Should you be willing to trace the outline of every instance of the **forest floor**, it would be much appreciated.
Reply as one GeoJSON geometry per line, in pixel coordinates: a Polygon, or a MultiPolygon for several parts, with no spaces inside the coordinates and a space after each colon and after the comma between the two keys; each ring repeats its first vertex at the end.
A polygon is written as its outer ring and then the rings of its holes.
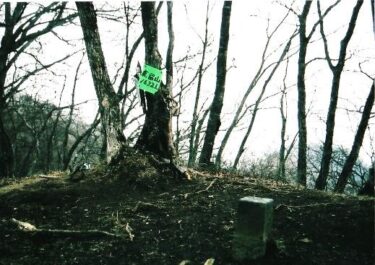
{"type": "Polygon", "coordinates": [[[269,246],[266,256],[255,261],[248,261],[242,264],[315,264],[374,265],[374,198],[330,194],[325,192],[306,190],[293,186],[259,178],[239,176],[224,173],[210,174],[198,174],[191,180],[177,180],[158,172],[147,173],[145,168],[136,174],[139,181],[127,177],[128,172],[123,168],[119,174],[104,173],[100,170],[94,170],[81,181],[72,184],[64,174],[57,174],[55,179],[34,176],[18,180],[7,181],[0,185],[0,265],[39,264],[130,264],[152,264],[156,265],[203,264],[210,258],[215,259],[214,264],[241,264],[233,260],[231,246],[238,200],[245,196],[254,196],[274,198],[274,222],[271,236],[273,241],[269,246]],[[59,234],[40,234],[21,231],[11,222],[12,218],[35,225],[39,229],[58,229],[88,231],[93,229],[120,235],[119,237],[103,236],[66,236],[59,234]],[[156,173],[160,178],[151,179],[156,173]]]}

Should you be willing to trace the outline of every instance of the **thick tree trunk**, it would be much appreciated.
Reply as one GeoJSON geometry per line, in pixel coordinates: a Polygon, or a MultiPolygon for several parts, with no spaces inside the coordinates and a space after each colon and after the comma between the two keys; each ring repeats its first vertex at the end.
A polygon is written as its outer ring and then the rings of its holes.
{"type": "MultiPolygon", "coordinates": [[[[5,83],[7,71],[6,67],[6,63],[8,55],[9,54],[3,46],[0,49],[0,177],[8,177],[13,176],[13,172],[14,168],[13,169],[14,161],[13,150],[11,141],[6,131],[3,121],[3,112],[6,106],[5,93],[5,83]]],[[[4,36],[2,40],[3,44],[5,42],[4,39],[7,36],[4,36]]]]}
{"type": "Polygon", "coordinates": [[[333,139],[335,124],[335,116],[337,107],[339,92],[341,75],[345,64],[347,47],[354,31],[355,26],[359,11],[363,3],[363,0],[358,0],[353,10],[352,14],[347,31],[345,35],[340,44],[340,49],[338,61],[336,66],[333,65],[332,60],[329,54],[327,40],[324,33],[323,25],[323,21],[320,22],[321,33],[325,48],[326,58],[329,66],[333,74],[331,89],[330,103],[327,115],[326,124],[326,134],[325,141],[323,147],[323,151],[320,171],[317,179],[315,184],[315,188],[321,190],[326,188],[327,181],[332,155],[332,151],[333,139]]]}
{"type": "Polygon", "coordinates": [[[374,104],[374,98],[375,88],[373,83],[370,89],[370,91],[365,104],[362,115],[354,140],[351,151],[349,155],[346,160],[341,173],[335,187],[334,191],[342,193],[352,172],[353,168],[358,156],[360,150],[370,117],[372,108],[374,104]]]}
{"type": "Polygon", "coordinates": [[[121,122],[119,100],[111,84],[106,65],[97,24],[97,20],[95,10],[92,2],[76,2],[77,7],[85,42],[87,53],[96,92],[99,103],[99,109],[101,116],[101,123],[105,131],[106,139],[106,158],[108,164],[115,155],[116,155],[120,148],[124,138],[121,128],[121,122]]]}
{"type": "Polygon", "coordinates": [[[221,124],[220,116],[223,105],[224,95],[225,90],[226,70],[227,52],[228,48],[229,36],[230,21],[232,1],[225,1],[223,5],[222,13],[222,17],[220,37],[220,44],[218,53],[217,66],[217,79],[215,93],[213,101],[210,108],[210,113],[205,136],[202,150],[199,162],[202,165],[206,165],[210,164],[215,139],[221,124]]]}
{"type": "MultiPolygon", "coordinates": [[[[173,143],[172,132],[172,122],[171,113],[167,102],[172,98],[170,89],[164,85],[162,83],[159,91],[154,94],[146,93],[145,94],[147,106],[146,111],[145,122],[136,144],[136,148],[152,152],[164,158],[173,159],[175,155],[175,151],[173,143]]],[[[141,2],[142,20],[144,32],[145,44],[145,63],[155,68],[160,69],[162,60],[158,48],[158,24],[155,9],[155,2],[141,2]]]]}
{"type": "MultiPolygon", "coordinates": [[[[12,44],[14,41],[12,37],[13,26],[7,26],[4,35],[1,39],[0,54],[0,177],[9,177],[13,175],[13,171],[14,159],[13,153],[12,144],[8,135],[4,127],[3,118],[3,113],[5,108],[6,108],[5,89],[6,76],[8,71],[7,63],[8,57],[12,49],[12,44]]],[[[5,4],[6,15],[5,19],[9,24],[11,15],[10,2],[5,4]]]]}
{"type": "Polygon", "coordinates": [[[306,156],[307,150],[307,137],[306,114],[306,88],[305,83],[306,61],[306,53],[309,40],[306,36],[306,25],[307,17],[311,7],[312,1],[306,1],[302,13],[299,17],[300,28],[299,33],[300,42],[298,64],[297,88],[298,92],[298,122],[299,134],[298,151],[297,174],[297,180],[300,185],[306,186],[306,178],[307,160],[306,156]]]}

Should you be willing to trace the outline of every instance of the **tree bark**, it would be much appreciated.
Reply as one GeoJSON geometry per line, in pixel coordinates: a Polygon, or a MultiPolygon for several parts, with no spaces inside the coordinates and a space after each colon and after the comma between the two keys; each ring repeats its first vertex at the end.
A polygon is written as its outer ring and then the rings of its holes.
{"type": "MultiPolygon", "coordinates": [[[[340,44],[340,49],[338,61],[336,65],[334,66],[328,50],[328,45],[327,40],[324,33],[323,26],[323,20],[320,21],[320,25],[321,33],[324,45],[327,62],[333,74],[331,89],[330,102],[326,122],[326,135],[323,147],[323,151],[320,171],[317,179],[315,185],[315,189],[322,190],[326,188],[328,174],[331,162],[332,154],[333,137],[334,133],[335,123],[335,116],[336,112],[339,93],[341,75],[345,64],[347,47],[354,31],[355,26],[359,11],[363,3],[363,0],[358,0],[357,3],[353,9],[352,15],[349,24],[349,26],[345,35],[340,44]]],[[[319,2],[318,4],[318,11],[320,15],[319,2]]]]}
{"type": "Polygon", "coordinates": [[[210,113],[208,122],[203,146],[200,158],[199,163],[204,166],[210,164],[215,139],[221,124],[220,116],[223,105],[224,95],[225,89],[227,54],[229,38],[230,21],[232,1],[225,1],[223,5],[222,14],[221,28],[220,35],[220,44],[218,53],[217,66],[217,79],[215,93],[214,98],[212,104],[210,108],[210,113]]]}
{"type": "MultiPolygon", "coordinates": [[[[171,113],[168,104],[168,100],[172,98],[170,89],[162,83],[160,89],[153,95],[149,93],[145,93],[146,105],[147,107],[145,111],[145,122],[139,137],[135,146],[136,148],[149,151],[167,159],[173,159],[175,155],[175,150],[172,137],[172,122],[171,113]]],[[[158,50],[158,25],[154,2],[141,2],[142,22],[144,31],[145,45],[145,63],[155,68],[160,69],[162,60],[161,56],[158,50]]]]}
{"type": "Polygon", "coordinates": [[[99,33],[97,23],[96,13],[92,2],[76,2],[78,12],[81,24],[89,62],[94,83],[96,93],[99,103],[99,111],[101,115],[101,124],[105,131],[106,139],[106,158],[108,164],[116,154],[117,154],[123,142],[124,137],[121,128],[121,122],[119,100],[114,90],[109,77],[103,52],[99,33]]]}
{"type": "Polygon", "coordinates": [[[374,95],[375,91],[374,82],[373,82],[363,110],[362,116],[355,136],[351,151],[349,155],[346,160],[341,173],[335,187],[334,191],[341,193],[343,192],[349,178],[352,173],[353,167],[358,157],[359,152],[362,145],[363,140],[371,113],[372,108],[374,104],[374,95]]]}

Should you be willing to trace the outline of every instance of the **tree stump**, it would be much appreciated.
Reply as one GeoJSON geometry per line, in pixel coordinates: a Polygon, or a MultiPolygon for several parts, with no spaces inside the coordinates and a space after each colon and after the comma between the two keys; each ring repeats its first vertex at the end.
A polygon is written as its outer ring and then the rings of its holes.
{"type": "Polygon", "coordinates": [[[233,258],[238,261],[251,260],[264,256],[266,251],[266,243],[272,226],[273,218],[273,199],[254,197],[244,197],[239,200],[238,206],[237,221],[235,227],[233,242],[233,258]]]}

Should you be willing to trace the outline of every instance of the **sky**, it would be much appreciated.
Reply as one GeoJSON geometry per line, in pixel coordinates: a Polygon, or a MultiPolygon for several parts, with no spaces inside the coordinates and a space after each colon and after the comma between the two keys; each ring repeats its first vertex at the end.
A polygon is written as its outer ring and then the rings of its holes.
{"type": "MultiPolygon", "coordinates": [[[[237,1],[233,2],[231,18],[227,65],[230,69],[227,74],[221,130],[217,138],[215,148],[219,145],[237,107],[259,66],[262,52],[266,41],[266,28],[272,31],[288,11],[286,6],[291,6],[295,12],[300,13],[304,1],[297,1],[292,5],[292,1],[237,1]]],[[[355,30],[349,48],[350,59],[347,61],[341,81],[339,107],[336,118],[334,143],[350,149],[360,116],[357,112],[349,112],[344,109],[357,110],[363,106],[372,81],[359,72],[358,63],[362,63],[363,68],[368,74],[375,76],[375,47],[370,6],[370,1],[365,1],[361,9],[355,30]]],[[[308,115],[308,144],[313,145],[319,144],[325,139],[325,119],[328,107],[332,75],[325,60],[318,60],[308,65],[306,76],[308,115]]],[[[173,17],[175,37],[174,59],[178,60],[186,55],[188,50],[193,54],[201,51],[207,1],[174,1],[174,12],[173,17]]],[[[263,103],[252,132],[248,140],[243,158],[244,164],[264,154],[278,151],[280,143],[280,130],[281,126],[279,109],[280,95],[278,94],[263,103]]],[[[206,63],[213,62],[203,78],[201,104],[207,99],[206,107],[212,100],[216,78],[216,60],[220,28],[222,1],[211,0],[210,5],[208,30],[211,43],[208,51],[206,63]]],[[[121,23],[99,18],[99,26],[103,48],[110,77],[114,77],[123,60],[124,48],[125,26],[121,23]]],[[[330,53],[333,58],[337,56],[340,41],[345,33],[355,0],[344,0],[325,19],[325,28],[328,36],[330,53]]],[[[70,46],[51,36],[41,39],[45,43],[43,57],[45,61],[62,57],[67,53],[83,48],[81,28],[77,24],[59,28],[57,32],[66,38],[73,39],[75,46],[70,46]]],[[[97,104],[87,58],[84,58],[77,86],[76,102],[93,100],[79,108],[83,121],[90,123],[96,114],[97,104]]],[[[297,89],[295,85],[297,76],[297,54],[290,58],[286,81],[288,88],[288,114],[287,135],[291,140],[297,132],[297,89]]],[[[273,62],[277,60],[286,42],[294,31],[298,23],[296,15],[291,12],[270,43],[270,51],[275,51],[270,57],[268,62],[273,62]]],[[[56,102],[63,83],[63,77],[49,77],[46,73],[45,82],[34,80],[34,93],[39,93],[42,97],[56,102]]],[[[81,54],[77,54],[63,66],[59,66],[59,72],[68,76],[63,100],[68,104],[74,76],[81,54]]],[[[166,4],[159,13],[159,49],[165,60],[168,42],[166,15],[166,4]]],[[[190,92],[184,96],[181,108],[181,121],[187,127],[192,115],[192,104],[196,86],[195,81],[190,92]]],[[[245,130],[237,130],[231,137],[224,154],[224,159],[230,161],[234,159],[245,130]]],[[[372,119],[372,129],[367,131],[360,156],[368,165],[373,151],[371,138],[375,140],[375,127],[372,119]]],[[[308,48],[307,60],[324,56],[323,46],[317,29],[308,48]]],[[[281,88],[286,66],[282,64],[267,88],[265,97],[278,93],[281,88]]],[[[200,60],[199,56],[187,63],[190,69],[184,75],[185,80],[194,75],[200,60]]],[[[136,62],[143,64],[144,47],[142,42],[133,61],[132,76],[136,69],[136,62]]],[[[130,44],[141,32],[141,20],[139,16],[130,34],[130,44]]],[[[316,5],[314,1],[306,26],[310,29],[317,19],[316,5]]],[[[247,104],[253,104],[260,92],[264,78],[249,96],[247,104]]],[[[174,94],[178,92],[179,81],[182,73],[178,71],[175,80],[174,94]]],[[[241,128],[246,128],[252,116],[247,114],[241,124],[241,128]]],[[[291,51],[298,51],[298,37],[292,41],[291,51]]],[[[96,1],[95,6],[110,9],[103,1],[96,1]]],[[[321,1],[324,10],[334,1],[321,1]]],[[[121,1],[111,1],[111,6],[121,6],[121,1]]],[[[70,2],[69,7],[74,9],[74,3],[70,2]]],[[[136,109],[134,115],[142,110],[136,109]]]]}

